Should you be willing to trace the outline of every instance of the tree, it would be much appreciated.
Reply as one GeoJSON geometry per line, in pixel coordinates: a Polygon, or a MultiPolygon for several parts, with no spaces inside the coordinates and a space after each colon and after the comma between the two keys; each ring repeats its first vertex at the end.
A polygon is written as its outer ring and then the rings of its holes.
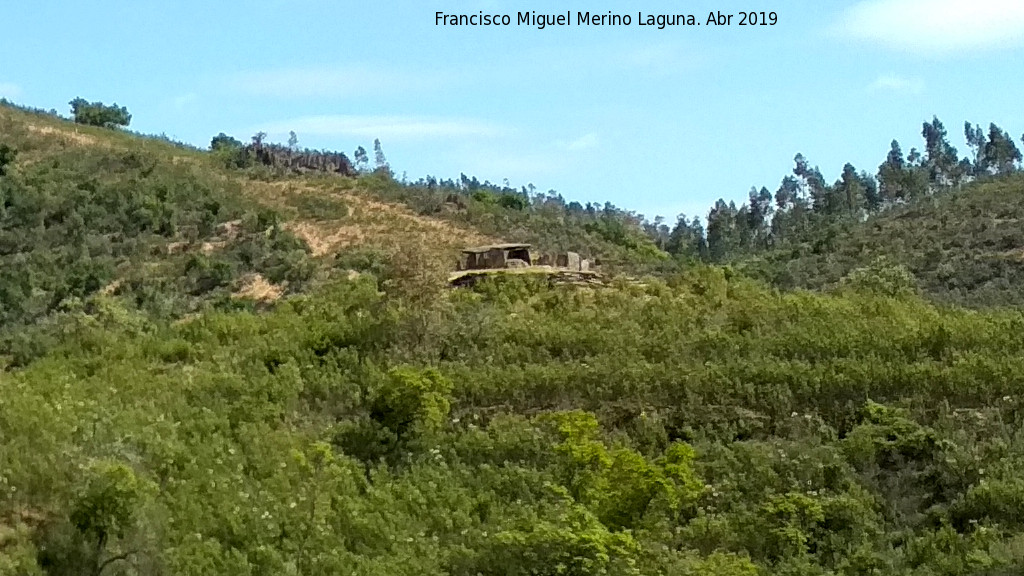
{"type": "Polygon", "coordinates": [[[907,199],[906,185],[904,174],[907,165],[898,140],[893,140],[888,154],[885,161],[879,166],[878,171],[879,194],[882,202],[889,203],[907,199]]]}
{"type": "Polygon", "coordinates": [[[844,166],[840,180],[836,183],[837,199],[842,200],[845,210],[852,214],[859,210],[864,204],[864,187],[855,168],[852,164],[848,163],[844,166]]]}
{"type": "Polygon", "coordinates": [[[289,132],[288,146],[292,151],[296,151],[298,144],[298,139],[296,134],[293,130],[289,132]]]}
{"type": "Polygon", "coordinates": [[[220,159],[228,168],[245,168],[251,164],[251,158],[248,151],[242,142],[222,132],[216,136],[212,138],[210,148],[212,154],[220,159]]]}
{"type": "Polygon", "coordinates": [[[85,483],[77,493],[70,515],[70,520],[84,538],[88,540],[92,556],[88,561],[91,576],[100,576],[104,570],[116,562],[127,560],[135,551],[120,548],[115,552],[109,550],[116,544],[122,544],[129,539],[137,513],[145,497],[152,489],[146,481],[138,479],[130,467],[118,462],[103,462],[87,472],[85,483]]]}
{"type": "Polygon", "coordinates": [[[357,171],[362,172],[366,172],[369,160],[368,159],[368,155],[365,149],[361,145],[354,151],[354,160],[357,171]]]}
{"type": "Polygon", "coordinates": [[[798,179],[793,176],[785,176],[782,181],[775,195],[776,211],[771,226],[773,239],[777,242],[791,239],[803,233],[807,222],[809,211],[809,204],[798,179]]]}
{"type": "Polygon", "coordinates": [[[526,209],[529,205],[529,199],[523,195],[513,192],[511,193],[505,193],[497,195],[497,202],[499,205],[509,209],[521,211],[526,209]]]}
{"type": "Polygon", "coordinates": [[[381,144],[379,139],[375,139],[374,142],[375,164],[375,170],[388,170],[388,163],[382,149],[381,144]]]}
{"type": "Polygon", "coordinates": [[[933,186],[943,187],[954,185],[958,185],[962,176],[957,150],[948,142],[946,129],[942,123],[937,117],[933,117],[932,123],[923,123],[922,134],[926,142],[924,164],[928,171],[929,183],[933,186]]]}
{"type": "Polygon", "coordinates": [[[736,218],[737,210],[733,202],[726,204],[723,199],[719,199],[709,213],[707,228],[707,240],[710,258],[714,262],[723,262],[738,247],[739,239],[736,228],[736,218]]]}
{"type": "Polygon", "coordinates": [[[1008,133],[1007,133],[993,123],[990,124],[988,140],[985,142],[982,155],[983,159],[983,166],[986,171],[996,174],[1004,174],[1014,172],[1022,159],[1021,153],[1008,133]]]}
{"type": "Polygon", "coordinates": [[[210,150],[215,152],[222,150],[235,150],[243,147],[243,143],[240,141],[222,132],[211,139],[210,150]]]}
{"type": "Polygon", "coordinates": [[[665,248],[668,253],[681,257],[704,259],[706,251],[706,244],[704,234],[704,229],[699,218],[695,217],[690,222],[684,214],[680,214],[675,225],[670,232],[665,248]]]}
{"type": "Polygon", "coordinates": [[[826,215],[833,215],[839,212],[841,205],[834,193],[833,189],[826,184],[818,167],[811,168],[809,164],[802,154],[798,154],[794,158],[795,166],[793,171],[796,176],[802,180],[803,188],[807,190],[815,213],[826,215]]]}
{"type": "Polygon", "coordinates": [[[865,206],[869,212],[876,212],[881,208],[882,202],[882,197],[880,193],[877,181],[866,172],[862,170],[860,174],[861,181],[864,186],[864,200],[865,206]]]}
{"type": "Polygon", "coordinates": [[[790,209],[800,200],[801,192],[799,182],[792,176],[786,176],[783,179],[775,195],[775,201],[778,211],[785,211],[790,209]]]}
{"type": "Polygon", "coordinates": [[[132,116],[125,107],[120,107],[116,104],[107,106],[100,102],[89,102],[79,97],[69,102],[76,123],[109,128],[114,128],[118,126],[129,126],[132,116]]]}
{"type": "Polygon", "coordinates": [[[755,229],[751,227],[750,205],[743,203],[735,213],[735,219],[734,228],[736,232],[736,243],[739,248],[745,251],[750,249],[754,243],[755,229]]]}
{"type": "Polygon", "coordinates": [[[747,219],[747,227],[753,232],[753,239],[761,247],[767,248],[768,236],[767,223],[772,211],[772,195],[766,187],[762,187],[759,192],[756,188],[751,188],[749,195],[749,206],[746,213],[747,219]]]}
{"type": "Polygon", "coordinates": [[[922,161],[922,157],[920,153],[917,149],[912,147],[910,152],[907,157],[907,162],[912,165],[918,165],[922,161]]]}
{"type": "Polygon", "coordinates": [[[965,122],[964,131],[966,141],[973,153],[972,174],[978,174],[984,171],[983,163],[984,159],[983,157],[986,141],[984,133],[980,126],[971,124],[970,122],[965,122]]]}

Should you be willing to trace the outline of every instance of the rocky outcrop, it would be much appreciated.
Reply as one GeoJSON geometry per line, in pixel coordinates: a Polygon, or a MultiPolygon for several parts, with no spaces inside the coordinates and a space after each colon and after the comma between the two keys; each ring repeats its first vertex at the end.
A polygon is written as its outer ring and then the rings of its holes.
{"type": "Polygon", "coordinates": [[[354,177],[357,173],[348,157],[343,153],[334,151],[296,150],[282,145],[265,143],[260,140],[255,140],[246,147],[247,152],[259,163],[268,166],[289,169],[295,171],[311,171],[335,173],[354,177]]]}

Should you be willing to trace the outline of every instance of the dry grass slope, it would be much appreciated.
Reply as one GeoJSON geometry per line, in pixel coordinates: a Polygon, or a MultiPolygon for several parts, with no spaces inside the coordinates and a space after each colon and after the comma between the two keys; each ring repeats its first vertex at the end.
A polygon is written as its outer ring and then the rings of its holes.
{"type": "Polygon", "coordinates": [[[307,242],[315,255],[329,255],[343,248],[361,245],[370,245],[388,249],[399,243],[414,242],[446,249],[456,249],[465,245],[490,243],[497,240],[470,229],[463,228],[442,220],[416,214],[404,206],[379,201],[370,197],[360,189],[358,181],[331,178],[329,182],[300,180],[267,183],[249,182],[245,184],[246,192],[263,204],[287,213],[294,197],[330,198],[344,203],[349,208],[343,217],[303,217],[297,214],[288,224],[289,228],[307,242]]]}

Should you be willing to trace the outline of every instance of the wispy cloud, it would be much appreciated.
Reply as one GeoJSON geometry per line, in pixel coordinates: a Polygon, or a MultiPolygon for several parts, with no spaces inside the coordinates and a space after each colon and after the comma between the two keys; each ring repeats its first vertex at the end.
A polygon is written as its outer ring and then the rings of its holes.
{"type": "Polygon", "coordinates": [[[862,0],[845,11],[835,29],[839,35],[864,41],[880,43],[892,48],[924,54],[946,54],[958,51],[1014,47],[1024,45],[1024,2],[1019,0],[887,0],[862,0]]]}
{"type": "Polygon", "coordinates": [[[546,153],[502,149],[498,150],[477,151],[460,156],[459,161],[470,173],[484,175],[492,175],[498,178],[509,178],[513,180],[529,181],[544,176],[549,176],[565,169],[561,160],[546,153]]]}
{"type": "Polygon", "coordinates": [[[869,92],[883,92],[913,95],[921,94],[924,90],[924,82],[916,78],[908,78],[893,74],[886,74],[879,77],[867,87],[869,92]]]}
{"type": "Polygon", "coordinates": [[[175,107],[180,110],[188,107],[197,102],[199,98],[197,94],[193,92],[188,93],[174,98],[173,103],[175,107]]]}
{"type": "Polygon", "coordinates": [[[5,82],[0,82],[0,98],[14,99],[20,97],[22,92],[21,87],[13,83],[5,82]]]}
{"type": "Polygon", "coordinates": [[[228,83],[231,88],[255,95],[283,98],[334,97],[348,97],[388,93],[401,89],[417,88],[422,89],[433,84],[446,81],[435,74],[428,75],[421,72],[405,72],[365,66],[345,66],[341,67],[324,67],[290,68],[240,73],[230,77],[228,83]]]}
{"type": "Polygon", "coordinates": [[[557,141],[556,146],[564,150],[571,151],[577,151],[591,149],[598,147],[600,143],[599,136],[595,133],[589,133],[570,141],[557,141]]]}
{"type": "Polygon", "coordinates": [[[497,124],[473,119],[447,119],[394,116],[325,115],[327,116],[310,116],[275,122],[260,128],[271,135],[287,134],[290,130],[302,135],[331,136],[342,136],[366,138],[378,138],[389,141],[400,141],[448,138],[472,138],[495,137],[507,133],[507,129],[497,124]]]}

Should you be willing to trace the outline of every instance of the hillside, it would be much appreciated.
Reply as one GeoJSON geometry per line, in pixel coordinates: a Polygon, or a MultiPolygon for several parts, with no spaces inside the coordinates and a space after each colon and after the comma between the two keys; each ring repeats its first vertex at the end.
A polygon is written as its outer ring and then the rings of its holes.
{"type": "Polygon", "coordinates": [[[894,207],[863,222],[834,226],[817,241],[739,261],[737,268],[786,289],[799,287],[817,289],[833,285],[853,270],[880,261],[906,266],[915,276],[922,291],[937,301],[974,307],[1024,305],[1024,194],[1024,174],[1015,174],[966,185],[963,190],[949,192],[894,207]]]}
{"type": "Polygon", "coordinates": [[[177,319],[201,310],[249,306],[301,291],[349,271],[343,265],[360,262],[379,271],[381,259],[401,248],[449,263],[453,249],[492,240],[471,229],[413,213],[398,204],[380,201],[371,192],[375,178],[305,178],[275,179],[262,172],[244,173],[224,169],[211,155],[163,140],[72,123],[47,115],[0,105],[0,143],[13,151],[0,186],[0,357],[19,365],[38,352],[21,340],[22,328],[45,331],[53,315],[81,308],[93,294],[107,293],[123,300],[155,319],[177,319]]]}
{"type": "Polygon", "coordinates": [[[846,273],[882,255],[909,263],[926,283],[947,261],[968,295],[986,293],[982,276],[958,276],[984,254],[1012,254],[1019,178],[1010,177],[881,212],[863,224],[837,223],[832,254],[779,250],[747,265],[709,266],[660,251],[659,229],[614,206],[570,206],[555,197],[524,206],[522,192],[479,183],[399,182],[383,171],[340,176],[224,162],[226,157],[116,130],[78,126],[46,115],[0,106],[0,268],[0,575],[107,576],[242,574],[500,576],[713,576],[1010,575],[1024,571],[1024,313],[1014,308],[969,309],[939,305],[908,290],[909,279],[882,265],[846,273]],[[571,247],[609,259],[609,269],[659,272],[640,283],[617,277],[604,287],[556,286],[523,275],[451,290],[445,282],[455,247],[496,239],[531,240],[544,249],[571,247]],[[745,275],[791,268],[806,275],[768,276],[779,284],[824,286],[843,277],[833,291],[781,290],[745,275]],[[918,261],[944,233],[942,262],[918,261]]]}

